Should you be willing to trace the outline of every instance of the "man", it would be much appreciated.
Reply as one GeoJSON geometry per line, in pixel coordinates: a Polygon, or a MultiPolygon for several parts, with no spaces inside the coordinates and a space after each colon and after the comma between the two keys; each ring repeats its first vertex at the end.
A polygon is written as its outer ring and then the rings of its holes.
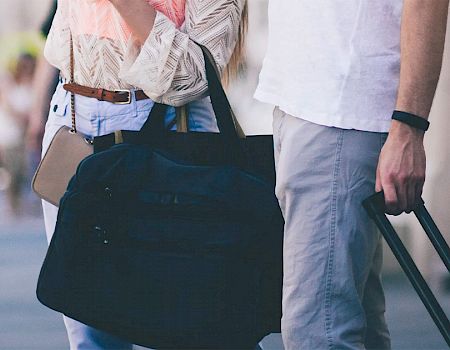
{"type": "Polygon", "coordinates": [[[276,192],[285,218],[284,270],[282,334],[286,350],[313,349],[390,349],[390,340],[384,317],[384,297],[380,280],[382,253],[380,237],[360,203],[375,191],[384,191],[387,211],[393,215],[411,211],[420,198],[425,177],[425,157],[423,138],[441,67],[449,0],[271,0],[269,6],[270,29],[268,50],[256,95],[259,100],[279,106],[274,111],[274,131],[277,178],[276,192]]]}

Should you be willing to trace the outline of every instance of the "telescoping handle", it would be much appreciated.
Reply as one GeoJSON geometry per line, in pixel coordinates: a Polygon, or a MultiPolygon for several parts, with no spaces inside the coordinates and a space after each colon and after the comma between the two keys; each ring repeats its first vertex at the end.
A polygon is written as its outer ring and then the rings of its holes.
{"type": "MultiPolygon", "coordinates": [[[[405,273],[427,309],[448,345],[450,348],[450,322],[410,255],[406,249],[386,215],[386,211],[384,193],[380,192],[364,200],[363,205],[371,219],[375,222],[399,263],[405,273]]],[[[445,240],[435,224],[422,201],[417,207],[414,212],[443,261],[448,270],[450,265],[449,260],[450,250],[445,240]]]]}
{"type": "MultiPolygon", "coordinates": [[[[448,271],[450,272],[450,249],[447,243],[431,216],[426,208],[422,199],[420,203],[414,210],[415,215],[441,258],[448,271]]],[[[383,192],[379,192],[365,200],[363,204],[367,211],[372,218],[377,215],[385,216],[386,211],[384,194],[383,192]]]]}
{"type": "Polygon", "coordinates": [[[423,203],[422,203],[413,211],[429,238],[436,250],[440,256],[448,271],[450,272],[450,250],[448,245],[435,223],[428,211],[423,203]]]}

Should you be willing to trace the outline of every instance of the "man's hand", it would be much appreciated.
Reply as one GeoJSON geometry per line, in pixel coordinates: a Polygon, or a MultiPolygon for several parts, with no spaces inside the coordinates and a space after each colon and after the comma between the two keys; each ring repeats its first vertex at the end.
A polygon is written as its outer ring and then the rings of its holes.
{"type": "Polygon", "coordinates": [[[389,136],[381,152],[377,171],[376,184],[376,192],[384,190],[387,210],[388,214],[398,215],[405,211],[410,213],[418,203],[420,199],[425,179],[426,158],[423,143],[423,136],[424,132],[397,121],[393,121],[389,136]]]}

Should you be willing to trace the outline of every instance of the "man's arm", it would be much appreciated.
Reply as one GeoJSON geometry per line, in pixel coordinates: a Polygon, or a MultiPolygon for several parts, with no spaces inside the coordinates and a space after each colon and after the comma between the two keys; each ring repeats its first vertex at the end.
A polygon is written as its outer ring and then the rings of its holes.
{"type": "MultiPolygon", "coordinates": [[[[400,82],[396,109],[417,115],[423,118],[428,119],[436,88],[441,70],[449,4],[449,0],[404,0],[401,34],[401,65],[400,82]]],[[[384,190],[387,209],[390,214],[399,214],[404,211],[410,212],[417,203],[421,195],[425,178],[425,153],[423,143],[424,132],[400,122],[393,120],[387,141],[381,152],[377,173],[376,191],[384,190]]]]}

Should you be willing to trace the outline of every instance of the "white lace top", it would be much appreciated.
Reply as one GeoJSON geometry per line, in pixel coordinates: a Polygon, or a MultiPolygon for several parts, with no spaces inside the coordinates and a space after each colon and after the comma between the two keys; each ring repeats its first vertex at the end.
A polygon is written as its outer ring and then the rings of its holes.
{"type": "Polygon", "coordinates": [[[75,82],[82,85],[111,90],[117,89],[140,88],[154,101],[174,106],[178,106],[206,96],[207,92],[206,76],[202,52],[195,42],[205,45],[212,53],[220,70],[224,68],[229,60],[236,44],[241,16],[245,0],[186,0],[185,9],[185,21],[179,28],[174,20],[169,19],[170,15],[158,11],[153,29],[144,44],[140,46],[128,27],[111,3],[107,0],[58,0],[58,8],[46,44],[44,54],[48,61],[60,70],[65,79],[70,77],[70,32],[73,36],[75,65],[75,82]]]}

